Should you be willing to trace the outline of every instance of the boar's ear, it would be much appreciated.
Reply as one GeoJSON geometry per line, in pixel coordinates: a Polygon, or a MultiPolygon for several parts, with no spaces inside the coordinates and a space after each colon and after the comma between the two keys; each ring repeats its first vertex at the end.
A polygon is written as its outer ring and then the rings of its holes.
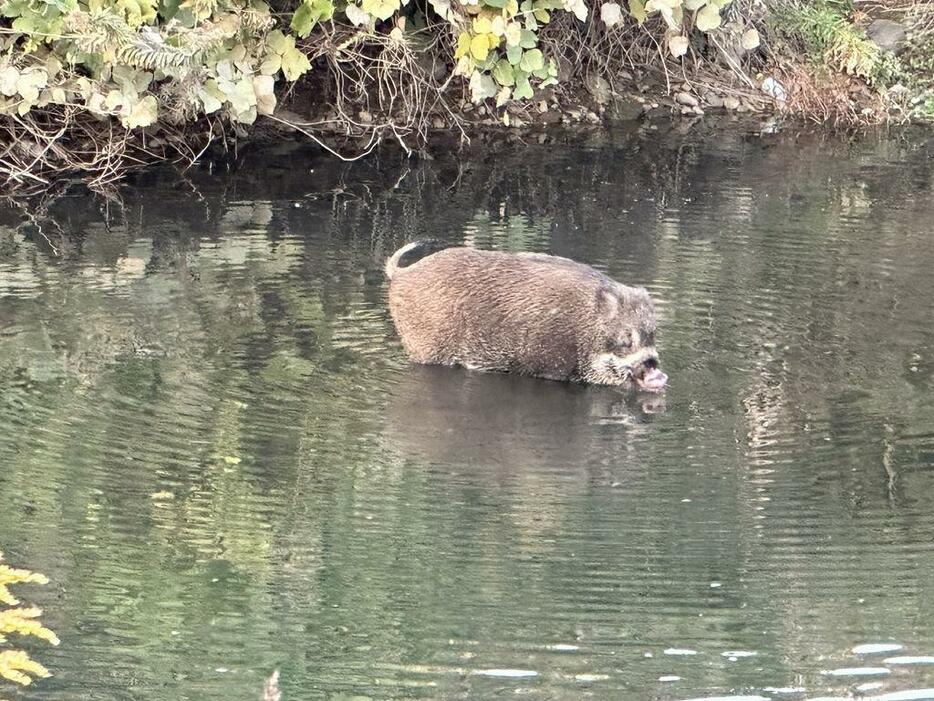
{"type": "Polygon", "coordinates": [[[619,305],[620,300],[614,292],[604,287],[597,290],[596,297],[596,308],[599,313],[611,313],[617,310],[619,305]]]}

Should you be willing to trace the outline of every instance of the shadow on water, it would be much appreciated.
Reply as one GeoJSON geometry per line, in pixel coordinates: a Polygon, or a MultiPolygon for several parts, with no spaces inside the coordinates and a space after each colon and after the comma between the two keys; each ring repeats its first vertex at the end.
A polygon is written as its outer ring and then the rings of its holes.
{"type": "Polygon", "coordinates": [[[934,140],[919,134],[851,140],[735,131],[613,133],[409,164],[391,155],[347,166],[319,160],[300,148],[247,152],[235,171],[152,172],[107,201],[71,190],[0,211],[0,550],[53,580],[34,597],[63,644],[41,656],[56,676],[29,689],[35,699],[253,699],[273,668],[280,667],[283,698],[572,698],[811,697],[929,698],[934,681],[934,517],[934,326],[934,140]],[[661,358],[673,381],[664,397],[407,364],[386,311],[382,262],[401,242],[426,236],[498,249],[548,251],[588,262],[627,283],[647,285],[659,309],[661,358]]]}

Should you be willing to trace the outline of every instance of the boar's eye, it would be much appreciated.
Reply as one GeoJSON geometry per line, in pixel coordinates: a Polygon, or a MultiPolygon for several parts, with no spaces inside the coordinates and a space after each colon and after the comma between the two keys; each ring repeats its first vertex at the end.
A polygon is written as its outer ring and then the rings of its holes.
{"type": "Polygon", "coordinates": [[[632,336],[628,331],[617,338],[617,347],[624,350],[629,350],[632,346],[632,336]]]}

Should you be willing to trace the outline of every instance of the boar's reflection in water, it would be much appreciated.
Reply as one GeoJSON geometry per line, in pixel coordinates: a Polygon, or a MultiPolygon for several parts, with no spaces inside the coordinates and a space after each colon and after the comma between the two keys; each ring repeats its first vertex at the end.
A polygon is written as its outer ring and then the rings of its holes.
{"type": "Polygon", "coordinates": [[[656,321],[653,304],[646,290],[622,285],[591,267],[567,259],[538,253],[508,253],[460,247],[447,248],[438,242],[418,241],[398,249],[387,262],[390,313],[408,354],[414,362],[510,372],[544,378],[608,385],[632,385],[647,391],[662,391],[668,378],[658,367],[658,356],[654,344],[656,321]]]}
{"type": "Polygon", "coordinates": [[[481,471],[507,468],[507,473],[523,467],[525,472],[578,471],[583,463],[602,472],[625,466],[626,458],[620,454],[632,449],[634,460],[650,442],[638,440],[654,431],[648,415],[664,412],[664,395],[629,395],[607,388],[547,382],[514,375],[496,375],[436,367],[412,365],[404,373],[400,382],[391,392],[384,435],[389,448],[402,455],[445,466],[456,465],[481,471]],[[628,440],[620,442],[620,428],[626,432],[628,440]]]}

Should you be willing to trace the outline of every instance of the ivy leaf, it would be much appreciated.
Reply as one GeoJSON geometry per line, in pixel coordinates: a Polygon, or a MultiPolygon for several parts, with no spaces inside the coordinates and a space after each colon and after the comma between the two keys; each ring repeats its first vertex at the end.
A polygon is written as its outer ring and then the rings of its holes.
{"type": "Polygon", "coordinates": [[[291,82],[296,80],[302,75],[311,69],[311,65],[306,55],[296,48],[293,47],[282,54],[281,60],[283,73],[286,79],[291,82]]]}
{"type": "Polygon", "coordinates": [[[252,78],[248,76],[242,76],[234,85],[233,90],[227,93],[227,98],[230,103],[231,109],[235,115],[247,112],[250,108],[255,106],[257,101],[255,92],[253,85],[252,78]]]}
{"type": "Polygon", "coordinates": [[[622,21],[622,10],[619,4],[615,2],[602,3],[601,10],[601,19],[608,27],[612,27],[618,24],[622,21]]]}
{"type": "Polygon", "coordinates": [[[399,0],[363,0],[361,7],[366,12],[381,20],[388,20],[400,6],[399,0]]]}
{"type": "Polygon", "coordinates": [[[697,29],[704,32],[710,31],[719,27],[721,22],[719,10],[716,6],[708,4],[698,11],[696,15],[695,22],[697,29]]]}
{"type": "Polygon", "coordinates": [[[210,78],[199,91],[198,96],[202,103],[205,114],[210,114],[218,110],[222,107],[225,96],[218,86],[217,82],[210,78]]]}
{"type": "Polygon", "coordinates": [[[523,51],[521,47],[517,46],[508,46],[506,52],[507,59],[510,64],[514,66],[518,65],[522,57],[523,51]]]}
{"type": "Polygon", "coordinates": [[[490,18],[482,15],[474,18],[472,25],[473,33],[476,35],[486,34],[492,32],[492,24],[490,18]]]}
{"type": "Polygon", "coordinates": [[[30,71],[19,74],[16,84],[16,89],[26,102],[32,103],[39,99],[40,90],[46,86],[48,81],[48,74],[43,70],[30,70],[30,71]]]}
{"type": "Polygon", "coordinates": [[[471,35],[467,32],[463,32],[458,35],[457,43],[454,54],[455,59],[459,59],[462,57],[466,56],[470,53],[471,43],[471,35]]]}
{"type": "Polygon", "coordinates": [[[535,48],[524,52],[519,64],[520,69],[528,73],[535,71],[544,67],[544,58],[540,49],[535,48]]]}
{"type": "Polygon", "coordinates": [[[300,37],[304,38],[309,35],[316,21],[309,3],[303,2],[294,13],[289,27],[300,37]]]}
{"type": "Polygon", "coordinates": [[[274,80],[272,76],[261,76],[253,76],[253,86],[256,97],[256,105],[258,114],[273,114],[276,104],[276,98],[274,92],[274,80]]]}
{"type": "Polygon", "coordinates": [[[17,95],[17,84],[20,74],[18,70],[12,66],[7,66],[0,71],[0,94],[9,97],[17,95]]]}
{"type": "Polygon", "coordinates": [[[760,38],[756,28],[752,28],[743,33],[741,42],[742,46],[745,50],[750,51],[756,48],[760,45],[760,38]]]}
{"type": "Polygon", "coordinates": [[[564,10],[572,11],[579,21],[583,22],[587,20],[588,12],[587,6],[584,0],[564,0],[564,10]]]}
{"type": "Polygon", "coordinates": [[[508,87],[515,84],[515,79],[513,67],[508,60],[500,59],[495,66],[492,72],[493,77],[501,86],[508,87]]]}
{"type": "Polygon", "coordinates": [[[497,87],[493,79],[488,75],[483,74],[474,70],[469,83],[473,102],[478,103],[497,94],[497,87]]]}
{"type": "Polygon", "coordinates": [[[274,53],[282,55],[287,50],[295,46],[294,38],[287,38],[283,32],[279,30],[274,30],[269,33],[266,38],[266,42],[268,49],[274,53]]]}
{"type": "Polygon", "coordinates": [[[506,25],[505,36],[507,47],[515,47],[519,46],[521,39],[521,26],[516,22],[510,22],[506,25]]]}
{"type": "Polygon", "coordinates": [[[127,24],[134,28],[147,24],[156,19],[156,3],[149,0],[117,0],[116,7],[124,12],[125,17],[127,24]]]}
{"type": "Polygon", "coordinates": [[[155,96],[148,95],[134,104],[126,116],[121,116],[121,121],[127,129],[150,126],[156,122],[158,113],[158,106],[155,96]]]}
{"type": "Polygon", "coordinates": [[[688,38],[682,35],[674,35],[668,38],[668,47],[670,52],[673,57],[679,57],[685,55],[688,49],[688,38]]]}
{"type": "Polygon", "coordinates": [[[280,55],[276,54],[271,54],[266,57],[260,67],[260,74],[272,76],[276,74],[281,68],[282,59],[280,55]]]}
{"type": "Polygon", "coordinates": [[[644,23],[647,18],[647,15],[644,4],[641,0],[628,0],[629,11],[632,17],[640,24],[644,23]]]}
{"type": "Polygon", "coordinates": [[[537,36],[533,32],[526,29],[521,31],[521,34],[519,46],[524,49],[531,49],[537,47],[537,36]]]}
{"type": "Polygon", "coordinates": [[[345,14],[354,26],[363,26],[369,23],[371,15],[363,10],[355,4],[351,3],[346,6],[345,14]]]}
{"type": "Polygon", "coordinates": [[[490,46],[486,35],[477,35],[472,37],[470,47],[470,53],[473,58],[478,61],[484,61],[488,55],[490,46]]]}
{"type": "Polygon", "coordinates": [[[522,76],[517,76],[516,85],[514,92],[514,97],[516,100],[523,99],[531,99],[533,96],[533,92],[527,75],[520,75],[522,76]]]}

